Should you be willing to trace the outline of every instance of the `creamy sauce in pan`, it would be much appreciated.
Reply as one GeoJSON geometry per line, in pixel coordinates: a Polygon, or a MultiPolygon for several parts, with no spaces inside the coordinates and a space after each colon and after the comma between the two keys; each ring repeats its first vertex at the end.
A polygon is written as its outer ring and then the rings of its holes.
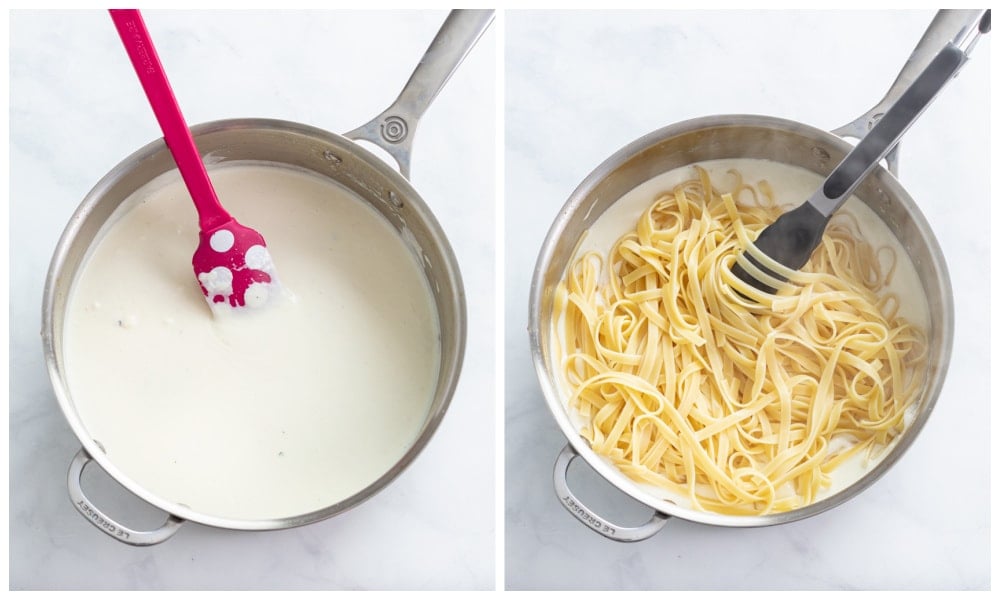
{"type": "MultiPolygon", "coordinates": [[[[605,256],[620,237],[635,227],[638,219],[659,194],[697,175],[693,167],[683,167],[659,175],[639,185],[624,195],[603,213],[578,243],[572,262],[586,252],[595,251],[605,256]]],[[[698,163],[708,171],[715,186],[722,191],[729,191],[735,180],[727,172],[735,168],[742,174],[745,182],[756,185],[761,179],[770,182],[777,203],[790,208],[802,203],[822,184],[823,178],[804,169],[773,161],[756,159],[723,159],[698,163]]],[[[900,314],[926,331],[929,324],[929,310],[923,289],[915,269],[902,246],[882,220],[857,197],[852,196],[839,212],[850,212],[857,220],[864,238],[877,247],[887,245],[893,249],[897,258],[897,268],[889,288],[901,298],[900,314]]],[[[828,497],[851,485],[877,466],[888,453],[887,448],[869,460],[863,453],[847,461],[833,473],[831,487],[820,493],[817,499],[828,497]]],[[[662,488],[631,482],[650,494],[689,508],[691,503],[684,497],[675,496],[662,488]]],[[[578,432],[585,425],[584,420],[564,402],[563,406],[578,432]]],[[[555,369],[557,381],[564,398],[568,397],[570,388],[560,369],[555,369]]],[[[906,414],[907,428],[912,422],[918,407],[911,405],[906,414]]],[[[563,340],[560,324],[556,323],[552,334],[563,340]]],[[[848,445],[848,440],[833,440],[848,445]]],[[[611,462],[601,457],[613,470],[611,462]]]]}
{"type": "Polygon", "coordinates": [[[438,322],[431,293],[418,262],[394,228],[369,205],[334,183],[306,173],[264,164],[227,164],[209,170],[221,201],[240,222],[262,231],[284,288],[279,301],[269,307],[214,317],[194,278],[190,258],[198,242],[197,215],[176,171],[160,177],[129,198],[90,253],[72,288],[65,326],[65,364],[73,402],[90,436],[101,443],[113,463],[128,477],[157,496],[208,515],[247,520],[284,518],[325,508],[363,489],[389,470],[414,443],[427,418],[437,379],[440,351],[438,322]]]}

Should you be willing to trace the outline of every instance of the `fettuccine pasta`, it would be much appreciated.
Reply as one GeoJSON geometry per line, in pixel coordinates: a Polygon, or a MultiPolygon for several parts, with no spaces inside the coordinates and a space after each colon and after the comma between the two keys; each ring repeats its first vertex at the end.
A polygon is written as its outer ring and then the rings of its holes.
{"type": "Polygon", "coordinates": [[[924,332],[898,315],[899,299],[887,289],[897,259],[891,248],[877,249],[862,240],[850,215],[834,217],[811,261],[774,295],[763,293],[735,277],[730,269],[744,249],[773,271],[783,269],[752,246],[752,239],[781,213],[765,181],[751,187],[736,172],[737,184],[729,194],[715,190],[706,171],[699,168],[694,178],[659,196],[607,255],[587,252],[573,262],[555,293],[556,353],[570,391],[568,405],[587,422],[582,431],[594,449],[634,480],[664,488],[687,499],[699,510],[728,514],[767,514],[809,505],[830,482],[830,473],[851,456],[886,448],[905,428],[904,413],[922,387],[926,345],[924,332]]]}

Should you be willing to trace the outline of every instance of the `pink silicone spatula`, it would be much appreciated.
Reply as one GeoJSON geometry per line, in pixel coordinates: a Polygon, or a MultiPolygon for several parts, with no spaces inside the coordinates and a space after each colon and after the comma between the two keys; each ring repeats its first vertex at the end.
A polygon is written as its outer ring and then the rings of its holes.
{"type": "Polygon", "coordinates": [[[237,222],[221,205],[176,100],[139,10],[110,9],[110,14],[163,133],[165,141],[176,163],[197,210],[200,229],[200,240],[192,260],[194,271],[204,294],[213,310],[218,305],[235,307],[262,306],[274,292],[277,281],[272,261],[261,233],[237,222]]]}

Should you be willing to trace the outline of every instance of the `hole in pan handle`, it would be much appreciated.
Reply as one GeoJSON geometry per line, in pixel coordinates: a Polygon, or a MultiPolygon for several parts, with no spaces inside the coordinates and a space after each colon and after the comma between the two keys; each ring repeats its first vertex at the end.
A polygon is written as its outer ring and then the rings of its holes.
{"type": "Polygon", "coordinates": [[[68,474],[68,484],[69,494],[75,508],[93,525],[108,535],[120,542],[136,546],[147,546],[162,543],[174,535],[185,521],[173,515],[169,515],[167,521],[158,529],[151,531],[138,531],[124,526],[109,517],[95,506],[86,496],[82,490],[81,479],[85,467],[94,459],[82,447],[71,463],[68,474]]]}
{"type": "Polygon", "coordinates": [[[556,493],[565,509],[582,523],[603,536],[618,542],[634,542],[644,540],[658,533],[666,524],[670,516],[655,511],[649,521],[641,526],[633,527],[622,526],[612,523],[598,515],[579,500],[569,488],[567,481],[567,474],[569,467],[573,460],[579,457],[571,444],[567,444],[558,456],[555,463],[553,476],[556,493]]]}

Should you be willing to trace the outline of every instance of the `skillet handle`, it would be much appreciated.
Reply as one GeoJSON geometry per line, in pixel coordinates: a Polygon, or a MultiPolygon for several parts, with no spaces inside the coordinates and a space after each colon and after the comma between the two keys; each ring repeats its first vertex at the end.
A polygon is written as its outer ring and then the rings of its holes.
{"type": "Polygon", "coordinates": [[[605,537],[618,542],[634,542],[644,540],[658,533],[666,524],[670,516],[658,512],[654,513],[646,524],[636,527],[628,527],[620,526],[600,517],[580,501],[569,488],[566,476],[570,465],[574,459],[579,457],[571,444],[567,444],[557,457],[554,468],[554,487],[563,507],[582,523],[605,537]]]}
{"type": "Polygon", "coordinates": [[[393,104],[371,121],[344,135],[353,140],[362,139],[375,144],[390,154],[398,164],[402,175],[409,180],[412,142],[414,133],[419,120],[454,72],[493,20],[494,10],[477,10],[458,9],[452,10],[416,67],[409,80],[393,104]]]}
{"type": "Polygon", "coordinates": [[[95,507],[82,491],[81,478],[83,471],[87,464],[94,459],[82,447],[71,463],[68,474],[68,482],[69,494],[74,506],[91,524],[118,541],[135,546],[145,546],[154,545],[165,541],[175,534],[179,528],[185,521],[173,515],[169,515],[167,521],[158,529],[151,531],[137,531],[120,524],[95,507]]]}
{"type": "MultiPolygon", "coordinates": [[[[943,9],[938,11],[885,96],[871,109],[853,121],[832,131],[836,135],[846,138],[862,139],[902,95],[944,46],[949,42],[954,42],[967,53],[971,48],[971,44],[963,49],[963,41],[970,40],[974,42],[974,34],[987,32],[989,28],[988,10],[943,9]],[[981,29],[985,24],[986,30],[981,29]]],[[[899,177],[899,147],[897,143],[886,156],[889,170],[894,176],[899,177]]]]}

